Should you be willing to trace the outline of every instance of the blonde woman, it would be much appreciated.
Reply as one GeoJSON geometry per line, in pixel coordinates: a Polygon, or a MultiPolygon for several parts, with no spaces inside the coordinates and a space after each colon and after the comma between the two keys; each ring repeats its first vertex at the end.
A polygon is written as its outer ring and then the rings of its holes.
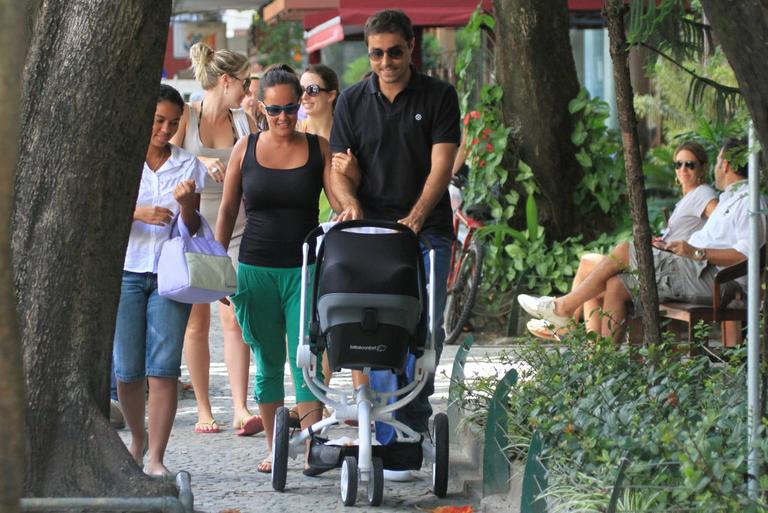
{"type": "MultiPolygon", "coordinates": [[[[174,143],[197,155],[207,169],[205,188],[201,198],[201,212],[208,222],[215,226],[221,199],[227,165],[234,145],[238,140],[256,130],[255,123],[240,107],[243,98],[250,93],[249,62],[245,56],[226,50],[214,50],[204,43],[196,43],[189,51],[196,79],[200,82],[205,92],[204,98],[199,102],[191,102],[186,105],[174,143]]],[[[261,419],[247,409],[247,393],[250,353],[230,307],[220,305],[219,310],[224,338],[224,356],[230,382],[234,409],[232,424],[238,435],[251,435],[263,430],[261,419]]],[[[193,305],[185,337],[184,350],[198,407],[198,420],[194,430],[199,433],[218,433],[220,427],[213,415],[208,395],[210,358],[209,346],[210,304],[193,305]]],[[[244,212],[241,207],[228,250],[233,262],[237,262],[240,242],[245,225],[244,212]]]]}

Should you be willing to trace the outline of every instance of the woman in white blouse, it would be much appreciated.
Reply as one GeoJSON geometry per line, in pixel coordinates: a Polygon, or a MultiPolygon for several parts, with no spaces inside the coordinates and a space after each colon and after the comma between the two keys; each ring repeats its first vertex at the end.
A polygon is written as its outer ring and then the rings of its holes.
{"type": "Polygon", "coordinates": [[[115,332],[113,355],[119,400],[132,437],[129,449],[136,463],[149,475],[165,475],[169,473],[163,460],[176,412],[177,388],[185,330],[191,306],[159,296],[157,289],[157,262],[162,244],[170,237],[172,219],[177,213],[193,234],[201,226],[198,211],[206,170],[195,156],[169,143],[178,128],[184,105],[181,95],[170,86],[162,84],[155,112],[150,142],[146,156],[125,259],[115,332]],[[145,382],[149,385],[148,414],[148,432],[145,428],[145,382]],[[144,452],[148,460],[144,466],[144,452]]]}

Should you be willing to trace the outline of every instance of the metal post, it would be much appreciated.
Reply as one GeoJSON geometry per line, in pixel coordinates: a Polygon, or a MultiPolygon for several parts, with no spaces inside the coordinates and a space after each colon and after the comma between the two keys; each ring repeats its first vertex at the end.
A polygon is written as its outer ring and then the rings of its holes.
{"type": "MultiPolygon", "coordinates": [[[[758,452],[756,447],[758,428],[760,423],[758,402],[759,398],[759,363],[760,325],[759,319],[760,301],[760,271],[759,266],[760,238],[762,227],[761,216],[758,212],[760,208],[759,173],[756,153],[750,151],[748,167],[749,200],[750,208],[749,226],[750,230],[750,243],[748,259],[748,334],[747,388],[748,392],[748,470],[750,477],[748,484],[748,491],[750,498],[757,499],[759,494],[759,469],[758,452]]],[[[755,139],[754,128],[750,123],[749,134],[749,144],[750,150],[754,147],[755,139]]]]}
{"type": "Polygon", "coordinates": [[[90,511],[101,511],[124,512],[132,511],[141,512],[187,513],[181,502],[176,497],[156,497],[134,498],[104,497],[102,498],[24,498],[20,500],[21,510],[28,513],[37,512],[71,511],[75,512],[90,511]]]}

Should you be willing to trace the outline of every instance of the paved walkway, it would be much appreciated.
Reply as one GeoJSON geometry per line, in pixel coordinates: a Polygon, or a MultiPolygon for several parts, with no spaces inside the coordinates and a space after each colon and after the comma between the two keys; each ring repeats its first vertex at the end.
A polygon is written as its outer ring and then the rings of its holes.
{"type": "MultiPolygon", "coordinates": [[[[290,460],[286,489],[281,494],[272,490],[270,475],[256,472],[256,466],[267,454],[264,433],[251,437],[237,437],[231,427],[231,399],[226,370],[223,360],[221,335],[217,311],[213,307],[211,347],[210,397],[214,414],[223,429],[219,434],[194,434],[194,424],[197,418],[193,393],[186,393],[180,402],[166,457],[166,464],[171,471],[188,470],[191,475],[196,510],[211,513],[232,510],[242,513],[284,513],[288,511],[326,512],[331,511],[375,511],[381,513],[430,510],[438,506],[478,505],[462,494],[463,483],[450,482],[448,497],[438,500],[431,492],[431,465],[425,465],[421,471],[414,473],[416,479],[407,483],[385,482],[384,498],[382,506],[374,508],[367,506],[364,487],[359,492],[357,505],[353,508],[346,508],[341,504],[339,488],[340,471],[336,469],[314,478],[306,477],[300,472],[304,464],[298,460],[290,460]]],[[[450,374],[457,346],[447,346],[444,352],[438,369],[433,404],[436,411],[446,411],[450,374]]],[[[480,356],[498,350],[481,346],[472,351],[478,354],[476,362],[468,365],[468,376],[472,373],[495,374],[494,366],[482,363],[480,356]]],[[[334,375],[332,385],[337,386],[352,386],[348,371],[334,375]]],[[[286,404],[294,404],[292,383],[287,377],[285,387],[287,395],[286,404]]],[[[334,433],[345,434],[355,437],[355,430],[345,427],[335,429],[334,433]]],[[[182,379],[189,383],[189,377],[185,365],[182,369],[182,379]]],[[[120,435],[126,440],[129,435],[124,428],[120,435]]],[[[257,412],[256,404],[250,404],[252,411],[257,412]]],[[[256,369],[251,366],[251,380],[256,369]]]]}

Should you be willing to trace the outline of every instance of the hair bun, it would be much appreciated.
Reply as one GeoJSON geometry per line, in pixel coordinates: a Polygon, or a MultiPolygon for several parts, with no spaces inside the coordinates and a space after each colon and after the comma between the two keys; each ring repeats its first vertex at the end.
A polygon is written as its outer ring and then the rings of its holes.
{"type": "Polygon", "coordinates": [[[207,70],[215,55],[214,50],[206,44],[202,42],[197,42],[190,49],[190,57],[195,78],[199,81],[203,81],[207,74],[207,70]]]}
{"type": "Polygon", "coordinates": [[[214,51],[211,47],[206,44],[202,42],[196,42],[190,49],[190,58],[194,66],[201,65],[206,65],[212,61],[214,55],[214,51]]]}

